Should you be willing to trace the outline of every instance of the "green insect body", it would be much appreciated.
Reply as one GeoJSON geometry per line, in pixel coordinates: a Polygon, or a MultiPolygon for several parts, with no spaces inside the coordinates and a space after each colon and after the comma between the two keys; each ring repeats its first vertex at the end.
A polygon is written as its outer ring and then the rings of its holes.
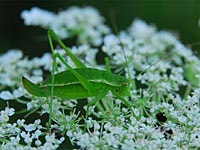
{"type": "MultiPolygon", "coordinates": [[[[71,52],[64,44],[56,34],[53,30],[48,30],[48,37],[53,59],[51,76],[45,80],[37,84],[33,83],[24,77],[22,77],[22,83],[24,87],[30,94],[41,97],[50,97],[49,101],[50,115],[52,115],[53,107],[53,97],[57,97],[65,99],[79,99],[93,97],[92,101],[88,102],[88,107],[92,105],[103,98],[110,91],[126,105],[127,105],[130,109],[131,105],[126,99],[122,98],[129,95],[130,87],[130,81],[124,77],[111,73],[109,65],[109,61],[107,58],[105,59],[106,67],[106,71],[101,70],[92,68],[87,68],[78,58],[74,56],[71,52]],[[66,61],[59,53],[55,53],[53,46],[53,43],[51,37],[53,37],[64,50],[74,63],[77,68],[73,68],[69,65],[68,65],[66,61]],[[58,59],[66,66],[67,70],[56,74],[54,74],[56,69],[56,59],[58,59]]],[[[86,119],[89,113],[89,109],[87,108],[86,115],[86,119]]],[[[51,124],[51,117],[49,117],[49,128],[51,124]]]]}
{"type": "MultiPolygon", "coordinates": [[[[122,76],[121,76],[105,71],[92,68],[75,68],[74,70],[77,72],[90,83],[97,93],[89,93],[87,89],[85,89],[81,83],[69,70],[61,72],[57,74],[55,74],[54,79],[54,85],[53,83],[54,88],[53,95],[57,97],[71,99],[79,99],[91,97],[101,95],[105,95],[110,91],[116,96],[125,96],[129,95],[129,80],[122,76]]],[[[23,84],[27,91],[33,95],[41,97],[48,97],[51,93],[52,81],[52,77],[50,77],[38,84],[31,83],[28,79],[24,78],[23,79],[23,84]]]]}

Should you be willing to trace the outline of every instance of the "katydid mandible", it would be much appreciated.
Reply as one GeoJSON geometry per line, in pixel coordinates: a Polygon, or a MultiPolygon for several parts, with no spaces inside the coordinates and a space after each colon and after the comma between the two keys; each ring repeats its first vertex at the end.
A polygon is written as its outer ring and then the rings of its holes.
{"type": "Polygon", "coordinates": [[[53,98],[54,96],[62,98],[71,99],[81,99],[91,97],[95,97],[99,99],[103,98],[106,94],[110,91],[117,97],[123,101],[126,105],[130,106],[129,102],[122,98],[125,96],[128,96],[130,91],[130,80],[122,76],[115,74],[111,73],[108,66],[108,58],[107,61],[107,71],[91,68],[87,68],[78,58],[73,55],[70,51],[63,43],[53,30],[48,30],[48,36],[53,58],[53,70],[51,76],[45,80],[37,84],[33,83],[24,77],[22,77],[22,82],[24,87],[30,94],[41,97],[47,97],[51,96],[53,98]],[[67,64],[65,60],[59,53],[55,53],[51,37],[53,37],[58,43],[65,51],[67,55],[71,58],[77,68],[73,68],[67,64]],[[56,62],[56,58],[60,60],[64,64],[68,70],[55,74],[54,73],[56,62]]]}

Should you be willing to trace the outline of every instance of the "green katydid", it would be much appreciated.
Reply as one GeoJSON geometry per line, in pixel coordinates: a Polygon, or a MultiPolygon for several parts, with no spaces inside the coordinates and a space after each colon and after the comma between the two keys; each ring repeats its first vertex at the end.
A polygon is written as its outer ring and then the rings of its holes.
{"type": "Polygon", "coordinates": [[[110,91],[117,97],[125,103],[129,107],[131,106],[129,102],[122,97],[128,96],[130,91],[130,80],[124,77],[110,72],[109,64],[109,60],[105,58],[107,71],[91,68],[87,68],[78,58],[73,55],[70,51],[63,43],[53,30],[48,30],[48,36],[53,58],[52,73],[50,77],[38,84],[33,83],[24,77],[22,77],[22,82],[24,87],[27,91],[33,95],[41,97],[47,97],[51,96],[50,107],[52,106],[52,100],[54,96],[62,98],[71,99],[79,99],[91,97],[94,97],[94,100],[90,103],[93,104],[102,98],[110,91]],[[51,37],[53,37],[58,43],[65,51],[68,56],[72,59],[77,68],[73,68],[67,64],[65,60],[59,53],[55,53],[54,50],[51,37]],[[56,57],[66,66],[68,70],[55,74],[54,75],[54,71],[56,66],[56,57]]]}
{"type": "MultiPolygon", "coordinates": [[[[52,73],[51,77],[48,78],[39,84],[35,84],[30,81],[24,77],[22,77],[22,82],[24,87],[27,91],[33,95],[41,97],[51,97],[49,104],[50,108],[50,115],[52,111],[52,101],[54,96],[67,99],[80,99],[84,98],[93,97],[93,101],[88,104],[89,106],[94,104],[96,102],[101,99],[110,91],[114,94],[113,95],[120,99],[124,104],[130,108],[133,105],[123,97],[125,96],[129,96],[131,80],[130,78],[128,79],[122,76],[111,73],[109,66],[109,60],[105,58],[106,62],[106,71],[96,69],[92,68],[87,68],[79,59],[75,57],[54,32],[53,30],[48,30],[48,36],[50,45],[53,57],[52,73]],[[56,53],[55,54],[51,38],[52,36],[65,51],[68,56],[72,59],[77,68],[73,68],[67,64],[65,60],[59,53],[56,53]],[[66,66],[68,70],[55,74],[54,75],[54,71],[56,66],[56,57],[66,66]]],[[[158,63],[160,61],[157,61],[150,66],[146,68],[142,73],[149,69],[152,66],[158,63]]],[[[193,44],[194,45],[197,43],[193,44]]]]}

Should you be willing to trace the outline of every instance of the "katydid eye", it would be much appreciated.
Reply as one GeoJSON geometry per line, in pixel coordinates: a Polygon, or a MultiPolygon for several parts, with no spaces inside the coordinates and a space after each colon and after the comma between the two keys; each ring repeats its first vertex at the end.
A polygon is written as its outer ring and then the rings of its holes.
{"type": "Polygon", "coordinates": [[[127,87],[128,87],[128,83],[123,84],[127,87]]]}

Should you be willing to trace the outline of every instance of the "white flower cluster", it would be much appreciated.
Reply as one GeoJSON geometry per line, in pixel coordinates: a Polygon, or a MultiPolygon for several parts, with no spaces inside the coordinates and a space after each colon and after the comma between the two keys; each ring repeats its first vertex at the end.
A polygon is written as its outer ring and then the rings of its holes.
{"type": "Polygon", "coordinates": [[[45,54],[40,58],[38,58],[36,57],[31,60],[29,60],[25,57],[23,55],[22,51],[18,50],[9,50],[8,52],[0,56],[0,78],[0,82],[3,89],[3,86],[13,87],[17,87],[21,85],[21,80],[20,80],[23,75],[28,76],[32,70],[33,73],[32,73],[36,81],[42,79],[38,79],[36,78],[42,76],[43,72],[40,68],[41,67],[43,67],[45,71],[46,70],[50,70],[52,63],[51,59],[51,55],[47,53],[45,54]]]}
{"type": "Polygon", "coordinates": [[[24,95],[26,93],[25,92],[21,85],[21,80],[22,76],[30,76],[28,75],[32,74],[31,80],[32,79],[37,82],[42,80],[43,70],[42,72],[41,66],[45,70],[50,70],[52,61],[51,60],[51,55],[49,54],[45,54],[40,58],[36,58],[36,57],[31,60],[29,60],[23,56],[23,53],[19,50],[9,50],[8,52],[0,56],[0,87],[1,91],[0,94],[0,98],[6,100],[18,98],[24,95]],[[10,88],[17,88],[11,92],[7,90],[3,90],[10,88]]]}
{"type": "Polygon", "coordinates": [[[57,149],[62,142],[64,141],[64,137],[59,138],[58,140],[54,133],[49,134],[49,133],[45,135],[45,141],[47,141],[43,143],[41,139],[44,133],[43,132],[42,125],[40,125],[41,121],[39,119],[34,121],[34,123],[26,124],[24,119],[20,120],[19,118],[16,122],[17,123],[10,124],[9,121],[9,117],[13,116],[14,114],[14,110],[15,109],[6,107],[5,110],[0,111],[0,140],[1,144],[0,148],[5,150],[9,150],[13,149],[13,150],[17,149],[30,150],[41,150],[48,149],[50,150],[57,149]],[[37,145],[34,147],[30,146],[33,144],[37,145]],[[26,145],[21,144],[23,141],[26,145]]]}
{"type": "MultiPolygon", "coordinates": [[[[40,26],[46,28],[53,28],[62,39],[76,34],[81,45],[70,48],[73,54],[79,58],[87,66],[95,68],[102,68],[102,66],[97,64],[96,57],[98,49],[91,48],[89,44],[102,45],[101,49],[109,56],[112,72],[125,74],[127,78],[131,78],[131,83],[130,96],[123,99],[129,99],[131,108],[123,104],[119,97],[115,97],[110,93],[102,98],[101,102],[98,102],[89,108],[89,117],[81,116],[83,112],[77,108],[85,100],[73,100],[58,98],[60,97],[53,98],[51,114],[49,107],[49,99],[45,97],[38,97],[31,95],[25,91],[21,84],[21,77],[25,76],[36,82],[43,80],[43,76],[52,71],[52,58],[50,53],[46,53],[41,57],[36,57],[32,59],[23,56],[23,53],[19,50],[9,50],[7,53],[0,55],[0,99],[5,100],[13,99],[26,105],[28,112],[26,116],[32,115],[33,111],[37,111],[41,116],[45,114],[51,115],[51,126],[42,125],[41,120],[36,118],[34,123],[25,124],[26,119],[17,119],[15,123],[10,123],[10,118],[15,116],[16,109],[7,107],[0,111],[0,149],[20,149],[29,150],[58,149],[65,140],[70,141],[72,145],[81,149],[120,149],[124,150],[143,149],[161,149],[165,150],[172,149],[199,149],[200,137],[200,114],[199,110],[200,106],[200,60],[171,33],[164,31],[157,31],[156,27],[147,25],[143,20],[135,20],[127,30],[121,31],[118,36],[110,33],[108,27],[103,24],[104,20],[95,8],[87,7],[83,8],[73,7],[65,11],[62,11],[56,14],[37,8],[33,8],[29,11],[25,11],[21,14],[27,25],[31,25],[40,26]]],[[[72,61],[61,48],[54,51],[60,53],[65,59],[70,66],[75,67],[72,61]]],[[[58,66],[58,72],[66,70],[66,66],[56,59],[58,66]]]]}
{"type": "Polygon", "coordinates": [[[149,26],[143,21],[139,20],[135,20],[132,24],[127,31],[121,31],[118,35],[108,34],[104,39],[103,51],[109,55],[111,60],[111,64],[119,66],[120,65],[126,66],[125,59],[126,58],[130,69],[125,71],[128,75],[128,71],[132,73],[131,76],[136,78],[143,84],[147,85],[149,89],[152,88],[159,93],[167,94],[169,92],[179,91],[180,87],[190,84],[195,87],[200,87],[200,77],[199,79],[200,72],[199,65],[200,67],[200,62],[198,58],[192,54],[192,50],[191,50],[184,46],[181,42],[177,40],[175,36],[168,32],[163,31],[157,32],[155,27],[149,26]],[[123,50],[125,55],[123,55],[123,50]]]}
{"type": "Polygon", "coordinates": [[[98,46],[103,43],[102,42],[102,36],[109,33],[110,31],[111,30],[107,27],[109,26],[104,25],[104,19],[99,13],[97,10],[91,7],[80,8],[78,7],[70,7],[69,9],[58,12],[58,14],[53,13],[36,7],[35,7],[30,10],[30,11],[26,10],[22,12],[21,16],[24,20],[25,25],[28,25],[39,26],[43,28],[50,28],[54,30],[59,36],[61,39],[68,38],[74,36],[78,36],[78,42],[81,44],[85,44],[89,43],[98,46]]]}
{"type": "Polygon", "coordinates": [[[124,150],[143,149],[159,149],[161,148],[165,150],[172,149],[194,149],[199,148],[200,124],[200,120],[199,105],[200,107],[199,99],[200,97],[196,91],[193,96],[189,97],[185,100],[181,99],[180,97],[170,96],[172,99],[172,104],[166,103],[160,103],[159,105],[155,102],[150,102],[150,108],[151,116],[147,117],[141,117],[139,120],[132,116],[126,118],[124,113],[119,115],[114,119],[110,116],[107,118],[111,119],[105,123],[102,121],[97,122],[97,121],[90,118],[87,120],[88,132],[86,133],[79,129],[74,131],[68,130],[66,135],[71,138],[72,142],[77,140],[77,145],[90,150],[95,149],[120,149],[124,150]],[[166,121],[161,121],[156,116],[161,110],[167,118],[166,121]]]}

